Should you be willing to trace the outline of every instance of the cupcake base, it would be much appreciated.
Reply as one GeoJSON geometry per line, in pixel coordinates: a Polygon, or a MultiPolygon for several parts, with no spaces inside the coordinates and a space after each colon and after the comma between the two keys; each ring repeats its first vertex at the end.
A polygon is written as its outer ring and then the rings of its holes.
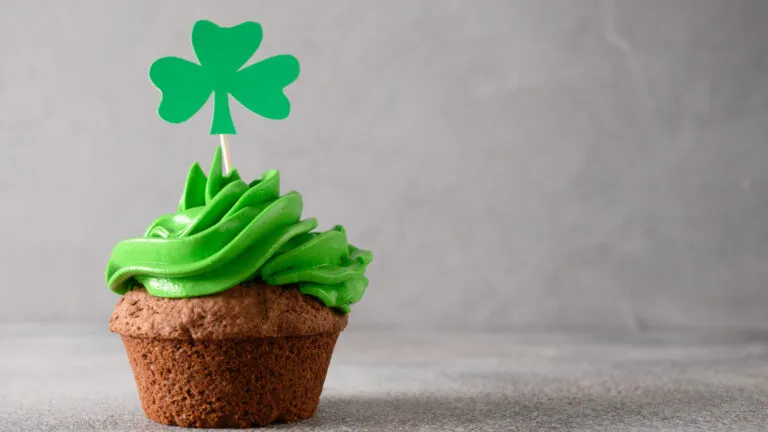
{"type": "Polygon", "coordinates": [[[339,332],[300,336],[210,340],[145,338],[121,335],[136,381],[143,410],[150,419],[163,424],[204,428],[241,428],[266,425],[275,422],[291,422],[313,416],[317,408],[326,374],[339,332]]]}

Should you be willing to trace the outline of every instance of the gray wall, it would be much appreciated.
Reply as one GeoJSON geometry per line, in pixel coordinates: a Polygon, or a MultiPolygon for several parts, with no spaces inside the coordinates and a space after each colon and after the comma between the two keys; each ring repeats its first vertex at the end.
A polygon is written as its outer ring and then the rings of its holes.
{"type": "Polygon", "coordinates": [[[417,326],[500,330],[527,327],[617,327],[635,330],[657,327],[768,328],[768,2],[719,0],[592,1],[411,1],[356,0],[309,2],[255,1],[89,1],[25,2],[0,0],[0,262],[2,266],[0,321],[105,321],[118,297],[107,290],[102,274],[112,246],[122,238],[139,235],[153,218],[174,209],[189,165],[196,160],[207,166],[218,141],[207,135],[210,106],[185,125],[167,125],[154,115],[159,96],[146,77],[149,63],[164,55],[193,56],[188,39],[193,21],[206,17],[227,26],[249,18],[263,23],[265,38],[257,57],[290,51],[302,61],[302,77],[288,91],[295,110],[286,122],[266,121],[233,107],[239,135],[232,140],[234,164],[250,178],[273,166],[281,170],[285,190],[298,189],[305,197],[305,215],[318,217],[323,228],[344,223],[354,244],[374,250],[368,295],[353,311],[354,326],[417,326]]]}

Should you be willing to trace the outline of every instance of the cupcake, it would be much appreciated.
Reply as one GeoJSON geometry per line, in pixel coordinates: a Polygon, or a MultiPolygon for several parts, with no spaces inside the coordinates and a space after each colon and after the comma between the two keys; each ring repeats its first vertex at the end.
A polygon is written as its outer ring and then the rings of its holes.
{"type": "Polygon", "coordinates": [[[316,219],[301,219],[302,196],[294,191],[280,196],[278,171],[269,171],[253,182],[245,183],[235,170],[223,174],[221,150],[217,150],[207,177],[197,163],[190,168],[177,212],[160,217],[150,224],[142,237],[123,240],[113,248],[105,277],[111,290],[122,295],[110,319],[109,328],[121,336],[133,370],[143,410],[150,419],[160,423],[191,427],[246,427],[311,418],[317,408],[325,377],[337,338],[345,328],[350,307],[362,298],[368,283],[364,273],[372,258],[371,252],[351,246],[341,225],[318,233],[316,219]]]}

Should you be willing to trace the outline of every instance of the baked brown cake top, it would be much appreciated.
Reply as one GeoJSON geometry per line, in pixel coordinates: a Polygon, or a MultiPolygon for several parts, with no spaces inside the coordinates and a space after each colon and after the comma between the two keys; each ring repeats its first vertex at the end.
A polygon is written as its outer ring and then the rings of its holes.
{"type": "Polygon", "coordinates": [[[215,295],[180,299],[164,298],[151,295],[143,288],[138,287],[127,292],[118,302],[109,322],[111,331],[127,336],[164,339],[193,339],[198,340],[240,338],[256,338],[286,336],[300,336],[340,332],[347,326],[347,316],[323,305],[314,298],[301,294],[295,286],[276,287],[257,283],[244,283],[215,295]]]}

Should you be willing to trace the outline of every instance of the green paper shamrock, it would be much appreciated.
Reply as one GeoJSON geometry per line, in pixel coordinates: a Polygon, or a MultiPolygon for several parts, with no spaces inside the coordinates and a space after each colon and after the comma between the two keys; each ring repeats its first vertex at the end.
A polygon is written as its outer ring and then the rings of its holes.
{"type": "Polygon", "coordinates": [[[230,94],[250,111],[269,119],[284,119],[290,114],[290,102],[283,92],[284,87],[296,80],[299,74],[299,64],[297,59],[290,55],[277,55],[242,68],[258,49],[263,35],[261,27],[257,22],[245,22],[233,27],[221,27],[210,21],[200,20],[194,25],[192,33],[192,44],[200,65],[177,57],[163,57],[154,62],[148,74],[153,83],[163,93],[157,115],[171,123],[180,123],[189,119],[204,106],[211,94],[214,94],[213,118],[210,134],[235,134],[236,132],[230,112],[229,99],[230,94]]]}

